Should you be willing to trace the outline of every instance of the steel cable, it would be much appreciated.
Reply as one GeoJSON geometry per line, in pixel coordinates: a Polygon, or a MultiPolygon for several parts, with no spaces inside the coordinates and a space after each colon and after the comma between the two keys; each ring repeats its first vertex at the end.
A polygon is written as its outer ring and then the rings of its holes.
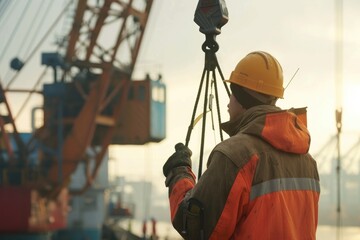
{"type": "MultiPolygon", "coordinates": [[[[29,61],[38,50],[51,32],[56,25],[59,21],[70,5],[72,1],[70,0],[69,0],[68,4],[67,4],[55,20],[43,37],[39,42],[37,45],[33,50],[28,57],[24,62],[24,65],[29,61]]],[[[12,79],[11,79],[7,85],[5,90],[8,90],[12,83],[15,81],[17,77],[19,72],[18,71],[12,79]]]]}
{"type": "MultiPolygon", "coordinates": [[[[6,11],[5,10],[7,9],[4,9],[5,14],[1,14],[0,20],[1,25],[0,23],[0,34],[1,32],[1,28],[2,26],[6,26],[7,21],[10,15],[11,17],[12,15],[12,13],[15,8],[15,7],[18,2],[16,0],[15,4],[12,4],[10,8],[10,10],[6,11]],[[3,23],[1,23],[2,19],[3,21],[3,23]],[[7,14],[5,17],[6,12],[7,14]]],[[[10,4],[14,2],[15,1],[10,1],[10,4]]],[[[9,8],[9,6],[5,7],[8,8],[9,8]]]]}
{"type": "Polygon", "coordinates": [[[21,16],[15,25],[12,32],[11,33],[9,38],[8,39],[7,43],[6,43],[3,51],[1,55],[0,56],[0,64],[7,51],[10,47],[9,47],[12,42],[13,44],[13,40],[14,36],[17,32],[20,24],[23,19],[23,17],[25,14],[31,1],[28,1],[23,10],[20,16],[21,16]]]}
{"type": "MultiPolygon", "coordinates": [[[[28,39],[27,35],[28,37],[31,31],[32,31],[32,27],[28,27],[27,31],[23,38],[23,41],[21,43],[17,53],[16,56],[21,56],[21,53],[28,39]]],[[[34,16],[30,24],[30,26],[33,26],[36,20],[38,19],[39,15],[40,14],[35,14],[35,18],[34,16]]],[[[37,11],[35,12],[38,13],[39,13],[42,7],[43,6],[45,5],[41,4],[40,5],[37,11]]],[[[36,35],[36,32],[35,33],[36,35]]]]}
{"type": "Polygon", "coordinates": [[[1,1],[0,4],[0,22],[2,18],[3,17],[3,13],[5,12],[9,5],[10,1],[11,0],[6,0],[8,1],[1,1]]]}
{"type": "Polygon", "coordinates": [[[35,31],[33,32],[35,33],[32,37],[32,38],[24,55],[26,57],[29,53],[29,52],[33,45],[36,38],[37,34],[42,26],[43,26],[43,23],[45,23],[45,20],[49,13],[50,8],[55,1],[48,1],[48,5],[40,21],[37,26],[35,31]]]}

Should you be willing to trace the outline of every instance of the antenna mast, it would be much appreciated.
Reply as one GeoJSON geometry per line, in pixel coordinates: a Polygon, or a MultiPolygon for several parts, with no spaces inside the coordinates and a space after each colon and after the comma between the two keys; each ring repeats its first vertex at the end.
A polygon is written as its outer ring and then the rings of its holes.
{"type": "Polygon", "coordinates": [[[336,97],[336,107],[335,111],[337,134],[337,164],[336,168],[337,180],[337,239],[340,239],[341,217],[341,158],[340,139],[342,127],[342,110],[343,86],[342,82],[343,72],[343,0],[335,0],[335,25],[336,29],[335,50],[335,77],[336,85],[335,83],[336,97]]]}

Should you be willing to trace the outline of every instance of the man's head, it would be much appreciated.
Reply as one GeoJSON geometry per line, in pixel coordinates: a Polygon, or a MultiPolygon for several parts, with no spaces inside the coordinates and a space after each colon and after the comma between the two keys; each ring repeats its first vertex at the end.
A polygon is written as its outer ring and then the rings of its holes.
{"type": "MultiPolygon", "coordinates": [[[[260,51],[250,53],[242,59],[240,61],[235,68],[230,77],[230,79],[225,81],[230,83],[231,90],[233,96],[241,106],[245,110],[258,105],[275,105],[277,99],[283,97],[284,90],[283,85],[283,75],[281,66],[277,60],[273,56],[268,53],[260,51]]],[[[237,116],[232,116],[231,112],[237,112],[229,109],[230,119],[231,119],[237,116]]],[[[228,106],[229,108],[230,102],[228,106]]]]}

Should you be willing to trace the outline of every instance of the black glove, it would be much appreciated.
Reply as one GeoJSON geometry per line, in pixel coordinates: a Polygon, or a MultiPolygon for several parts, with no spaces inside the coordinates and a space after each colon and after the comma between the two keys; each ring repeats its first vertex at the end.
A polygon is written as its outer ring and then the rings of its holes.
{"type": "Polygon", "coordinates": [[[177,167],[184,166],[186,166],[191,167],[192,163],[191,162],[191,158],[192,153],[190,149],[182,143],[177,143],[175,146],[175,153],[174,153],[170,156],[166,162],[163,167],[163,173],[166,178],[171,171],[171,170],[177,167]]]}

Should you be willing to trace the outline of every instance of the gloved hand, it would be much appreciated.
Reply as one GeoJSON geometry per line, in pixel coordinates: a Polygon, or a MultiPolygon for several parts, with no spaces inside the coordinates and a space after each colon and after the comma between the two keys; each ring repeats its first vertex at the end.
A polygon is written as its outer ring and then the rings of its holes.
{"type": "Polygon", "coordinates": [[[186,146],[182,143],[177,143],[175,146],[175,153],[174,153],[170,156],[166,162],[163,167],[163,173],[166,178],[171,171],[171,170],[177,167],[184,166],[192,167],[191,159],[192,151],[186,146]]]}

